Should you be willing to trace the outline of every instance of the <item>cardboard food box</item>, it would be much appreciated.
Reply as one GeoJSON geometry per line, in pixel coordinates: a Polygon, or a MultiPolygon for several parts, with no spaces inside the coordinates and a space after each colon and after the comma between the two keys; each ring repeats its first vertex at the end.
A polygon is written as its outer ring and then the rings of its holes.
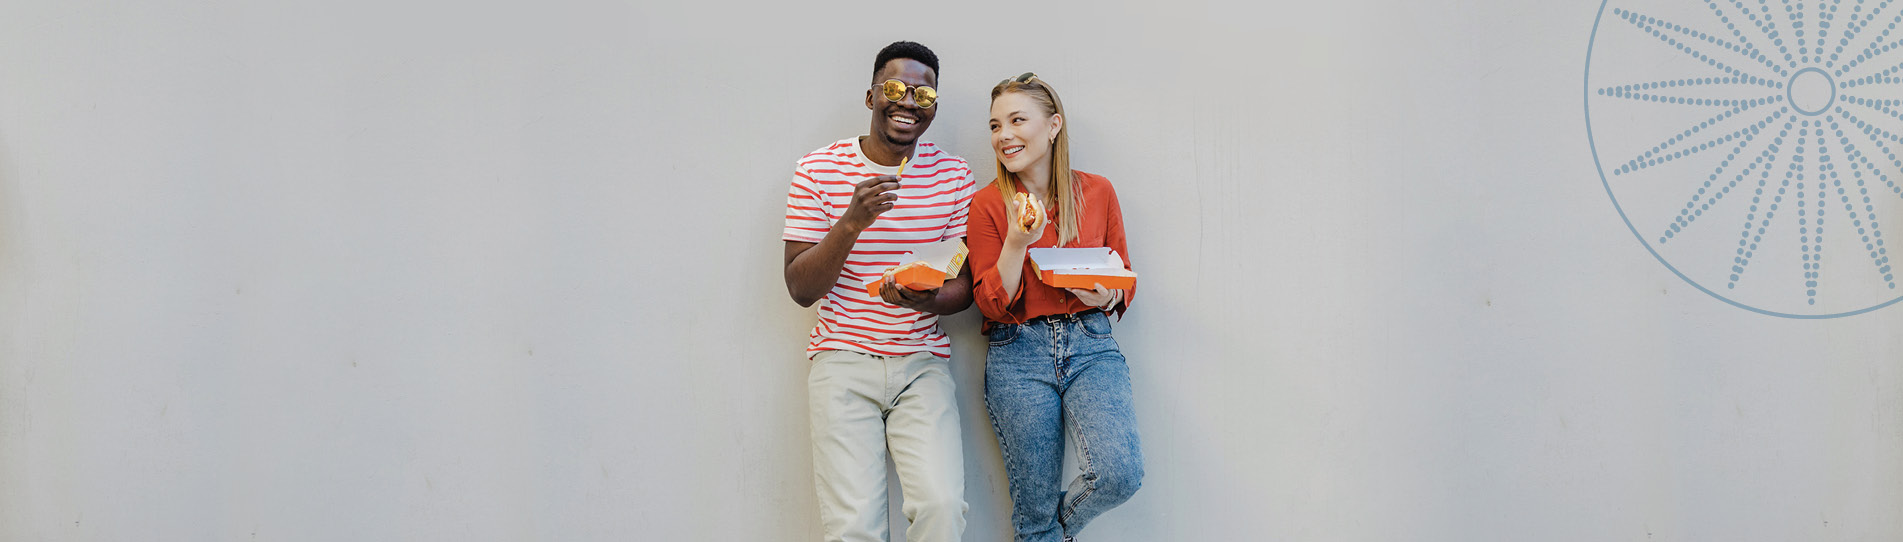
{"type": "MultiPolygon", "coordinates": [[[[892,277],[897,285],[913,290],[927,290],[941,287],[945,280],[957,277],[968,255],[968,249],[961,239],[955,238],[925,245],[905,255],[902,260],[909,262],[895,268],[892,277]]],[[[866,290],[871,297],[877,298],[886,278],[882,276],[866,283],[866,290]]]]}
{"type": "Polygon", "coordinates": [[[1116,251],[1107,247],[1085,248],[1033,248],[1028,250],[1028,256],[1041,281],[1054,287],[1084,289],[1094,289],[1096,284],[1101,284],[1108,289],[1130,289],[1134,287],[1137,274],[1125,268],[1124,261],[1116,251]]]}

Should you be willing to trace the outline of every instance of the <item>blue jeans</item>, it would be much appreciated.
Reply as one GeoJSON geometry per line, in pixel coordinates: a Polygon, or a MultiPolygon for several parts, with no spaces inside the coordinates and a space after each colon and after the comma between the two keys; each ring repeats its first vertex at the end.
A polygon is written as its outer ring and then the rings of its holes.
{"type": "Polygon", "coordinates": [[[1001,447],[1013,503],[1013,524],[1018,542],[1048,542],[1071,538],[1091,520],[1128,500],[1141,485],[1143,467],[1127,365],[1112,335],[1108,316],[1095,310],[1083,313],[1039,318],[1024,324],[995,324],[990,331],[985,384],[987,407],[1001,447]],[[1081,473],[1063,487],[1062,469],[1066,425],[1075,437],[1081,473]]]}

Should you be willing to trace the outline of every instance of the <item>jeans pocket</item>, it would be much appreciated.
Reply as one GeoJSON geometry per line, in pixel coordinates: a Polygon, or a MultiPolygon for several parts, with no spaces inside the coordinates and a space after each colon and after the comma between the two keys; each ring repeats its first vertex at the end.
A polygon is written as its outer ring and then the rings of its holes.
{"type": "Polygon", "coordinates": [[[998,324],[991,329],[987,334],[990,346],[995,347],[1007,345],[1015,341],[1019,333],[1018,325],[1014,324],[998,324]]]}
{"type": "Polygon", "coordinates": [[[1091,311],[1080,316],[1080,327],[1086,335],[1096,338],[1112,338],[1112,326],[1110,320],[1102,311],[1091,311]]]}

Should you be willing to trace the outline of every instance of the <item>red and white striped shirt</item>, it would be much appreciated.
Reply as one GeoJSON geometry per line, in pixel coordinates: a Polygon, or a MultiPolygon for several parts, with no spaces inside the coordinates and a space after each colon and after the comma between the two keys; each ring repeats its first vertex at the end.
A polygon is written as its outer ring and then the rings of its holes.
{"type": "MultiPolygon", "coordinates": [[[[818,305],[819,321],[811,333],[807,353],[809,358],[824,350],[845,350],[878,355],[901,356],[925,351],[949,359],[950,341],[937,326],[937,316],[888,304],[866,292],[865,284],[876,279],[921,244],[965,237],[971,199],[977,188],[965,161],[921,140],[906,165],[895,204],[860,235],[831,290],[818,305]]],[[[797,163],[789,191],[783,241],[820,243],[850,205],[855,185],[874,176],[895,174],[898,168],[879,165],[864,158],[855,136],[806,155],[797,163]]]]}

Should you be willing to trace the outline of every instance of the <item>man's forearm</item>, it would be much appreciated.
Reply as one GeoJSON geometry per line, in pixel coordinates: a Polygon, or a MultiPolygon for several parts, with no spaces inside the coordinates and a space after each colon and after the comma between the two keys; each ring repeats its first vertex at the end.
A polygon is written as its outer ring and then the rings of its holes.
{"type": "Polygon", "coordinates": [[[942,315],[949,315],[963,311],[971,305],[973,298],[969,273],[965,273],[958,277],[950,280],[940,287],[931,302],[924,308],[925,312],[942,315]]]}
{"type": "MultiPolygon", "coordinates": [[[[784,272],[789,292],[795,301],[802,306],[810,306],[824,296],[834,286],[860,232],[852,228],[834,227],[818,244],[809,246],[790,256],[784,272]]],[[[797,250],[789,246],[789,251],[797,250]]]]}

